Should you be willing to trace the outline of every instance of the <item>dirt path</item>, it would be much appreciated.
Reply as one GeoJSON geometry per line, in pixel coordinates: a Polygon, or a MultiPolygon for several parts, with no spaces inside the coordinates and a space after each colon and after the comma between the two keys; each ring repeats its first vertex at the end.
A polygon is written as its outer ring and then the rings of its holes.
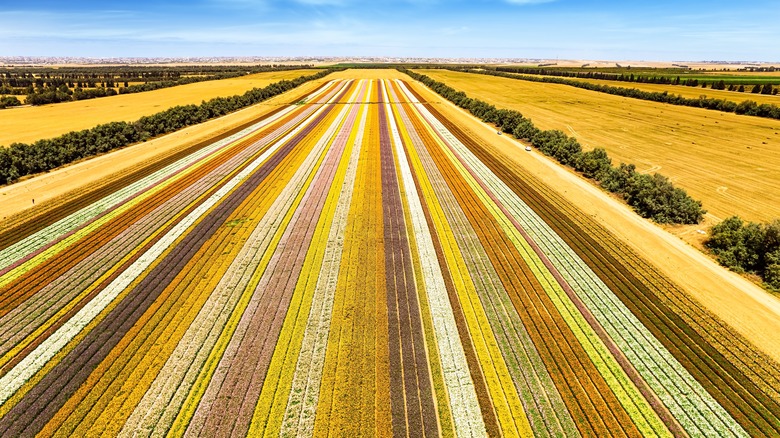
{"type": "Polygon", "coordinates": [[[679,284],[690,295],[773,358],[780,362],[780,300],[744,278],[721,267],[704,254],[658,226],[639,217],[628,207],[585,180],[537,152],[525,152],[519,142],[506,136],[497,136],[494,128],[481,122],[424,87],[416,86],[430,102],[444,102],[440,107],[453,121],[466,127],[502,151],[506,156],[558,190],[560,194],[573,203],[641,255],[655,264],[661,272],[679,284]]]}

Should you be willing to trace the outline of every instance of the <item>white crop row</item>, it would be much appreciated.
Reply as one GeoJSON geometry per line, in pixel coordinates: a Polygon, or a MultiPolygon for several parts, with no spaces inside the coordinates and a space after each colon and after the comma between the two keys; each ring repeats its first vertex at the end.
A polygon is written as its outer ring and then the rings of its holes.
{"type": "Polygon", "coordinates": [[[410,212],[412,227],[417,245],[425,286],[425,292],[428,297],[445,384],[447,388],[456,433],[460,436],[485,436],[486,432],[484,422],[459,336],[453,313],[428,226],[405,153],[387,93],[384,86],[383,91],[386,110],[401,177],[402,184],[410,212]]]}
{"type": "MultiPolygon", "coordinates": [[[[137,277],[145,270],[172,244],[216,204],[249,176],[272,155],[283,144],[305,127],[308,123],[304,123],[291,131],[280,141],[272,146],[259,157],[201,204],[176,225],[84,307],[48,338],[0,379],[0,405],[4,404],[24,383],[36,373],[59,351],[98,315],[104,309],[137,277]]],[[[323,111],[324,106],[317,111],[323,111]]]]}
{"type": "MultiPolygon", "coordinates": [[[[48,226],[10,246],[0,251],[0,270],[4,269],[11,265],[18,260],[38,250],[87,224],[108,210],[116,207],[134,199],[148,189],[205,157],[241,139],[279,119],[296,108],[292,106],[237,133],[218,141],[187,156],[139,180],[48,226]]],[[[307,99],[322,92],[318,91],[311,94],[307,99]]]]}
{"type": "Polygon", "coordinates": [[[552,229],[482,162],[429,113],[424,106],[418,103],[417,107],[440,133],[447,138],[448,142],[464,159],[493,189],[495,194],[542,249],[570,285],[628,358],[632,364],[690,435],[733,434],[737,436],[748,436],[741,427],[684,368],[641,323],[587,265],[552,229]]]}

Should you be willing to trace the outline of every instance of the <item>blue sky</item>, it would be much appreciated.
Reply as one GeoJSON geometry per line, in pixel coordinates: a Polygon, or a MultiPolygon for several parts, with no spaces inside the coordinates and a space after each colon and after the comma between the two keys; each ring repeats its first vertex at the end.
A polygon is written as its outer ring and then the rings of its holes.
{"type": "Polygon", "coordinates": [[[119,2],[85,0],[76,2],[41,0],[26,2],[0,0],[0,56],[83,56],[87,57],[230,56],[385,56],[422,57],[513,57],[579,59],[673,60],[734,60],[780,61],[780,0],[755,0],[748,2],[713,0],[702,1],[632,0],[617,1],[531,0],[366,0],[217,0],[165,1],[138,0],[119,2]]]}

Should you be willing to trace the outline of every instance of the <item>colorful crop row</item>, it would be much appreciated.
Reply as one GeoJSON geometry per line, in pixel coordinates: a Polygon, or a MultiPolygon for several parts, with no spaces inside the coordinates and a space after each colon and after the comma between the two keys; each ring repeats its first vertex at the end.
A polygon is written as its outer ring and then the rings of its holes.
{"type": "MultiPolygon", "coordinates": [[[[765,381],[738,371],[749,365],[735,361],[750,345],[709,360],[703,354],[728,348],[682,327],[688,316],[674,316],[688,305],[670,291],[658,302],[628,301],[629,293],[650,283],[658,295],[665,290],[645,268],[625,283],[628,257],[603,240],[609,263],[594,257],[591,245],[562,224],[593,227],[565,207],[537,181],[521,183],[518,170],[491,157],[487,149],[445,118],[438,107],[421,102],[418,86],[395,80],[341,80],[324,83],[299,105],[286,106],[239,133],[206,146],[17,241],[0,252],[0,435],[243,436],[486,436],[599,436],[744,435],[780,428],[771,372],[765,381]]],[[[701,326],[721,327],[717,321],[700,321],[701,326]]]]}

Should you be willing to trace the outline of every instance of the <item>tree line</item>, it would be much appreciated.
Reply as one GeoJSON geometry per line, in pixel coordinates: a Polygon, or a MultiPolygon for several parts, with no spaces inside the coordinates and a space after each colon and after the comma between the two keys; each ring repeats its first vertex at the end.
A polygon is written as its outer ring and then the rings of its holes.
{"type": "Polygon", "coordinates": [[[53,88],[38,89],[27,95],[25,103],[36,106],[70,101],[83,100],[116,95],[119,93],[112,88],[104,88],[84,89],[77,87],[73,90],[69,89],[67,85],[62,85],[57,88],[53,88]]]}
{"type": "Polygon", "coordinates": [[[0,96],[0,109],[4,109],[10,107],[16,106],[20,106],[21,102],[14,96],[0,96]]]}
{"type": "Polygon", "coordinates": [[[674,186],[667,177],[656,173],[652,175],[637,172],[635,165],[622,163],[618,166],[613,166],[612,161],[605,150],[600,148],[585,152],[575,138],[570,137],[558,130],[540,130],[527,118],[517,111],[499,108],[477,99],[470,98],[465,94],[431,78],[401,67],[399,70],[426,85],[434,91],[458,106],[468,110],[475,116],[488,123],[495,124],[503,131],[530,143],[544,153],[554,158],[562,164],[573,168],[586,177],[595,181],[606,190],[618,194],[640,215],[660,223],[673,223],[690,224],[699,223],[706,212],[702,207],[701,202],[693,199],[682,189],[674,186]]]}
{"type": "Polygon", "coordinates": [[[655,92],[645,91],[634,88],[626,88],[555,77],[540,77],[520,75],[498,71],[454,68],[449,68],[450,70],[463,72],[496,76],[525,81],[560,84],[608,94],[675,105],[701,108],[774,119],[780,119],[780,106],[772,104],[760,104],[750,99],[739,103],[724,99],[708,98],[704,96],[697,98],[689,98],[664,92],[655,92]]]}
{"type": "Polygon", "coordinates": [[[267,65],[238,66],[234,65],[199,65],[177,66],[112,66],[102,67],[98,66],[80,67],[45,67],[41,68],[23,67],[10,67],[0,68],[0,84],[16,88],[25,88],[29,86],[37,86],[44,83],[52,84],[55,88],[64,83],[82,83],[82,87],[104,82],[114,83],[129,82],[146,82],[174,80],[192,76],[214,76],[241,73],[245,74],[279,70],[313,68],[311,65],[282,65],[271,64],[267,65]]]}
{"type": "Polygon", "coordinates": [[[178,130],[185,127],[206,121],[263,101],[292,89],[306,82],[324,77],[336,70],[328,69],[314,74],[277,82],[262,88],[254,88],[241,95],[215,98],[197,105],[176,106],[152,115],[142,117],[134,122],[115,122],[99,125],[93,128],[79,131],[73,131],[52,139],[45,139],[30,143],[14,143],[7,147],[0,147],[0,181],[10,184],[24,176],[47,171],[80,159],[96,155],[178,130]]]}
{"type": "Polygon", "coordinates": [[[20,73],[9,78],[10,73],[0,73],[6,77],[0,85],[0,94],[26,95],[26,104],[41,105],[141,92],[206,81],[233,78],[263,72],[301,69],[301,66],[259,66],[247,68],[220,71],[206,75],[182,75],[189,70],[139,72],[133,74],[122,71],[120,77],[112,73],[82,73],[78,74],[60,73],[56,74],[46,73],[33,74],[28,72],[20,73]],[[145,80],[143,84],[129,85],[129,81],[145,80]]]}
{"type": "MultiPolygon", "coordinates": [[[[709,85],[712,89],[724,90],[728,87],[728,91],[745,91],[745,86],[732,83],[728,84],[723,79],[707,81],[696,78],[682,78],[678,75],[668,75],[650,76],[631,73],[618,73],[595,71],[570,71],[554,69],[547,69],[528,67],[503,67],[499,66],[492,69],[501,72],[546,76],[567,77],[585,79],[593,79],[668,85],[683,85],[693,87],[705,87],[709,85]]],[[[752,93],[771,94],[777,94],[779,90],[769,83],[762,84],[753,84],[752,93]]]]}
{"type": "Polygon", "coordinates": [[[760,276],[767,286],[776,290],[780,290],[780,220],[763,224],[751,222],[745,222],[737,216],[733,216],[712,227],[710,231],[710,236],[705,244],[715,255],[719,263],[737,272],[742,273],[746,272],[760,276]]]}

